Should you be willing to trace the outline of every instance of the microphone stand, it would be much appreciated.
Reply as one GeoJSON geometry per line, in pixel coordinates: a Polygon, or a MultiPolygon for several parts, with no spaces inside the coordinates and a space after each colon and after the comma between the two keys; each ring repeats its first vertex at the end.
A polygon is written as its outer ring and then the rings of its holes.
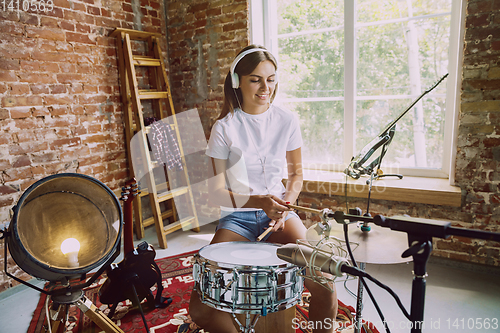
{"type": "Polygon", "coordinates": [[[362,174],[370,175],[374,172],[375,167],[376,169],[374,178],[376,179],[389,176],[395,176],[402,180],[403,176],[399,174],[382,174],[380,168],[381,163],[395,134],[396,124],[418,101],[435,88],[449,75],[447,73],[431,87],[425,91],[404,111],[394,120],[387,125],[378,136],[366,145],[364,147],[357,156],[352,158],[350,164],[343,172],[354,179],[359,179],[362,174]],[[369,165],[365,167],[363,166],[379,148],[381,148],[381,152],[379,156],[372,161],[369,165]]]}
{"type": "MultiPolygon", "coordinates": [[[[370,175],[370,179],[365,182],[369,185],[367,211],[364,217],[371,217],[369,210],[371,191],[373,180],[385,177],[394,176],[402,179],[404,175],[398,174],[383,174],[380,168],[383,158],[387,152],[389,145],[394,137],[396,129],[396,123],[421,99],[439,85],[448,75],[447,73],[431,87],[425,91],[404,111],[384,128],[380,134],[363,148],[356,157],[352,158],[350,163],[343,173],[355,179],[359,179],[362,174],[370,175]],[[374,159],[365,168],[364,164],[368,162],[371,156],[380,149],[380,155],[374,159]]],[[[425,288],[425,265],[432,250],[432,243],[422,240],[423,244],[429,243],[430,248],[424,249],[417,255],[415,252],[414,261],[423,262],[423,272],[420,276],[422,269],[415,270],[419,283],[415,285],[415,289],[421,289],[422,280],[425,288]]],[[[356,333],[360,332],[363,285],[364,281],[360,277],[360,282],[358,286],[357,313],[357,318],[356,333]]],[[[361,231],[366,232],[370,231],[370,227],[366,221],[361,227],[361,231]]],[[[344,225],[344,230],[345,236],[347,239],[347,225],[344,225]]],[[[360,269],[364,270],[366,263],[360,263],[360,269]]],[[[413,306],[413,302],[411,307],[420,308],[420,303],[413,306]]],[[[427,245],[422,245],[422,247],[427,247],[427,245]]],[[[413,241],[409,240],[411,245],[413,241]]],[[[413,254],[407,254],[407,257],[413,254]]],[[[423,303],[421,307],[423,310],[423,303]]]]}
{"type": "Polygon", "coordinates": [[[414,265],[414,275],[412,285],[412,289],[410,315],[410,319],[412,323],[411,333],[421,333],[424,326],[424,314],[426,279],[427,275],[426,270],[426,265],[432,251],[432,238],[436,237],[444,239],[448,238],[452,235],[500,242],[500,233],[451,227],[451,222],[408,217],[393,217],[389,218],[379,215],[373,217],[348,214],[339,211],[328,213],[328,217],[335,219],[337,223],[342,224],[361,221],[365,223],[374,223],[379,226],[392,229],[393,231],[407,232],[409,248],[403,252],[402,257],[407,257],[412,256],[414,265]]]}

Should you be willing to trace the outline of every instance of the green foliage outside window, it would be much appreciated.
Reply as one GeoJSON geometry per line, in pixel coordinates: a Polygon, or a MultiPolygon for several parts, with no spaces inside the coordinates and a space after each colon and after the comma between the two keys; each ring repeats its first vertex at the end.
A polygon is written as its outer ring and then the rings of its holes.
{"type": "MultiPolygon", "coordinates": [[[[379,134],[382,129],[408,107],[412,101],[447,72],[450,23],[451,0],[369,0],[356,0],[357,20],[355,27],[356,45],[356,131],[353,135],[357,151],[379,134]],[[411,66],[417,66],[418,76],[411,75],[411,66]],[[418,41],[410,46],[411,33],[418,41]],[[409,16],[419,18],[407,21],[409,16]],[[421,87],[417,94],[414,86],[421,87]]],[[[323,163],[342,164],[344,144],[344,0],[277,0],[278,16],[278,39],[280,70],[280,96],[287,107],[297,112],[301,121],[304,141],[303,154],[305,161],[323,163]]],[[[422,163],[416,163],[415,148],[418,144],[425,146],[425,166],[429,168],[441,168],[443,149],[446,81],[422,99],[423,123],[420,129],[415,119],[415,111],[411,110],[397,125],[396,136],[384,161],[385,165],[391,164],[407,167],[414,167],[422,163]],[[420,130],[424,132],[420,137],[414,133],[420,130]],[[416,143],[415,138],[425,141],[416,143]]]]}

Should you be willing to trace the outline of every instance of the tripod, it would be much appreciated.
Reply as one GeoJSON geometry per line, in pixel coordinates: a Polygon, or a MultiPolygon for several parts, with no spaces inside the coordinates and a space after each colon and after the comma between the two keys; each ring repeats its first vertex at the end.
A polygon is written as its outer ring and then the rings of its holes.
{"type": "MultiPolygon", "coordinates": [[[[84,294],[82,290],[71,293],[67,295],[55,295],[53,296],[49,295],[46,297],[51,297],[53,303],[52,306],[51,314],[47,310],[47,327],[45,328],[45,332],[50,332],[55,333],[64,327],[68,313],[69,306],[75,305],[98,326],[106,333],[123,333],[123,331],[109,318],[92,303],[84,294]]],[[[47,308],[48,304],[49,299],[47,299],[47,308]]]]}

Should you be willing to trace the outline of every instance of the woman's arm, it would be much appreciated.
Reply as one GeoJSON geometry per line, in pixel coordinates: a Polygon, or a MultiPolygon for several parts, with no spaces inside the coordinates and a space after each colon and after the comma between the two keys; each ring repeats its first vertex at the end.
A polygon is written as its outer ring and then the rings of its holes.
{"type": "Polygon", "coordinates": [[[284,200],[287,202],[294,203],[297,199],[302,189],[303,181],[303,173],[301,151],[301,147],[292,151],[287,151],[286,155],[287,163],[288,181],[287,179],[286,190],[284,200]]]}
{"type": "Polygon", "coordinates": [[[269,218],[276,220],[280,219],[283,215],[283,212],[293,210],[284,205],[287,202],[273,195],[245,195],[234,193],[226,188],[227,177],[226,173],[227,169],[227,160],[212,158],[212,162],[214,170],[215,176],[209,180],[209,193],[211,203],[215,205],[236,208],[254,208],[263,209],[269,218]]]}
{"type": "MultiPolygon", "coordinates": [[[[287,151],[286,156],[288,177],[284,199],[285,202],[294,203],[297,199],[301,191],[303,182],[303,173],[301,153],[301,147],[292,151],[287,151]]],[[[271,226],[273,226],[273,232],[283,230],[285,222],[285,219],[288,213],[284,212],[283,216],[279,219],[274,219],[270,223],[271,226]]]]}

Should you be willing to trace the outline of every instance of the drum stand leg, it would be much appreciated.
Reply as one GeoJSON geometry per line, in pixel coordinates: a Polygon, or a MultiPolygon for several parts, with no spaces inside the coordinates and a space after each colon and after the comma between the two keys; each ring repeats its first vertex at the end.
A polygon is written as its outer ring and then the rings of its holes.
{"type": "Polygon", "coordinates": [[[84,296],[75,303],[78,308],[98,326],[106,333],[124,333],[117,324],[116,324],[109,318],[105,315],[85,296],[84,296]]]}
{"type": "Polygon", "coordinates": [[[260,314],[256,314],[253,319],[253,321],[250,317],[250,313],[245,313],[245,326],[242,325],[233,312],[232,314],[234,319],[239,326],[241,332],[244,333],[255,333],[255,326],[257,322],[261,315],[260,314]]]}
{"type": "MultiPolygon", "coordinates": [[[[358,277],[358,287],[357,296],[356,311],[356,315],[355,322],[356,320],[355,329],[355,333],[361,333],[362,321],[363,293],[363,286],[362,282],[358,277]]],[[[357,264],[359,269],[364,271],[365,269],[365,262],[361,262],[357,264]]]]}
{"type": "Polygon", "coordinates": [[[73,304],[77,306],[81,311],[85,315],[89,318],[106,333],[124,333],[118,326],[101,311],[84,295],[82,290],[75,291],[76,292],[51,296],[51,299],[53,303],[52,307],[53,311],[49,314],[49,318],[47,318],[48,326],[44,332],[50,332],[55,333],[63,329],[65,325],[68,313],[69,306],[73,304]]]}

